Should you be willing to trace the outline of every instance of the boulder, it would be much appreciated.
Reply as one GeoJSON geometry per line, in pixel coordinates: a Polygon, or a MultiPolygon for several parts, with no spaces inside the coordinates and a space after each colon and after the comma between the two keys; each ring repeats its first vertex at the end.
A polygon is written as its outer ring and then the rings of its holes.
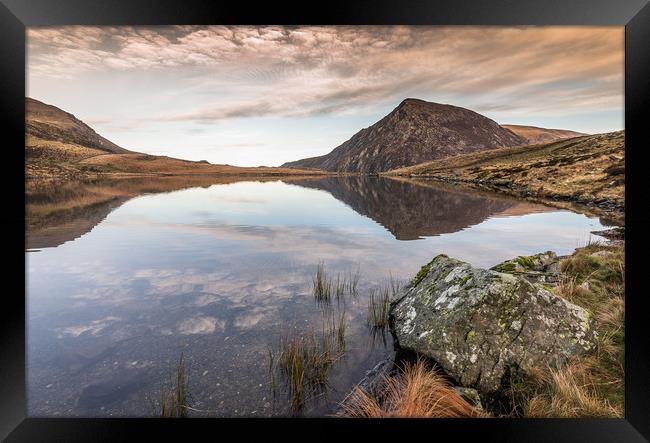
{"type": "Polygon", "coordinates": [[[549,292],[540,285],[532,283],[523,277],[474,267],[469,264],[440,254],[421,270],[408,287],[404,288],[391,302],[390,325],[397,347],[423,355],[435,361],[462,386],[475,388],[481,393],[494,393],[502,388],[507,374],[517,371],[528,372],[535,368],[547,366],[557,367],[573,356],[587,353],[595,348],[596,335],[589,312],[549,292]]]}
{"type": "Polygon", "coordinates": [[[559,280],[560,268],[559,264],[560,258],[552,251],[545,252],[529,256],[520,256],[510,260],[505,261],[491,268],[492,270],[521,276],[534,283],[555,283],[559,280]]]}

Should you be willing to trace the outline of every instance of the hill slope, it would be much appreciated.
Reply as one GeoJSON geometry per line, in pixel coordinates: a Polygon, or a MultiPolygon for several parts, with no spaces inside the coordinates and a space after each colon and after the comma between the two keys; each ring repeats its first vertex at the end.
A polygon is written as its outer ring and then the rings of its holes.
{"type": "Polygon", "coordinates": [[[616,213],[611,216],[622,221],[624,208],[625,168],[625,131],[608,133],[579,137],[538,145],[505,148],[469,154],[390,171],[387,175],[396,175],[437,179],[446,181],[471,183],[500,190],[523,197],[556,200],[562,200],[586,204],[616,213]]]}
{"type": "Polygon", "coordinates": [[[109,153],[129,153],[129,151],[113,143],[99,135],[90,127],[73,115],[55,107],[30,98],[26,98],[26,133],[36,138],[72,144],[109,153]]]}
{"type": "Polygon", "coordinates": [[[524,138],[500,126],[496,122],[468,109],[450,105],[434,103],[409,98],[404,100],[389,114],[373,125],[360,131],[326,155],[286,163],[281,166],[294,167],[309,167],[332,171],[375,173],[470,152],[507,146],[521,145],[526,142],[524,138]]]}
{"type": "Polygon", "coordinates": [[[122,148],[96,133],[92,128],[71,114],[56,107],[30,98],[26,98],[26,175],[28,180],[67,180],[93,177],[99,175],[132,174],[200,174],[255,175],[290,175],[321,174],[321,171],[276,168],[272,167],[238,167],[227,165],[216,165],[203,161],[191,161],[139,153],[122,148]]]}
{"type": "Polygon", "coordinates": [[[503,124],[501,126],[526,139],[528,144],[533,144],[546,143],[568,138],[587,135],[587,134],[569,130],[557,129],[550,129],[531,126],[517,125],[503,124]]]}

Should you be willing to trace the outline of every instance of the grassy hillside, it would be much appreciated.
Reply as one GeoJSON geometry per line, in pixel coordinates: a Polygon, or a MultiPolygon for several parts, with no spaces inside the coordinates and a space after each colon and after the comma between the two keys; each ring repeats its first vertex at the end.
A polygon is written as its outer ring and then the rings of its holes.
{"type": "Polygon", "coordinates": [[[576,202],[611,212],[616,220],[622,221],[624,208],[625,168],[625,138],[624,131],[578,137],[544,144],[497,149],[458,156],[389,171],[387,175],[407,176],[417,178],[431,178],[451,182],[463,182],[503,191],[514,195],[529,198],[576,202]]]}
{"type": "Polygon", "coordinates": [[[26,141],[26,176],[28,180],[37,180],[41,181],[83,179],[104,176],[157,175],[187,174],[210,175],[318,175],[324,172],[316,170],[268,167],[238,167],[227,165],[217,165],[202,161],[187,161],[164,156],[157,156],[139,153],[118,154],[108,153],[77,144],[43,139],[27,134],[26,141]]]}
{"type": "Polygon", "coordinates": [[[30,98],[26,98],[26,141],[25,145],[26,163],[26,177],[28,181],[61,181],[85,179],[103,176],[193,174],[232,175],[310,175],[324,173],[318,170],[266,167],[241,167],[211,164],[205,161],[189,161],[134,152],[120,147],[99,135],[94,130],[71,114],[53,106],[45,104],[30,98]]]}
{"type": "Polygon", "coordinates": [[[563,139],[587,135],[589,134],[580,133],[575,131],[559,129],[551,129],[532,126],[503,124],[502,126],[527,140],[527,144],[532,144],[547,143],[563,139]]]}

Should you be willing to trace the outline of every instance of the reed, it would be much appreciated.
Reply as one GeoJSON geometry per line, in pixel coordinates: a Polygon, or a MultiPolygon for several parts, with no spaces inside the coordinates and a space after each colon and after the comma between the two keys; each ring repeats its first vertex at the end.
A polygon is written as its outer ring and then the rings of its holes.
{"type": "Polygon", "coordinates": [[[351,295],[356,297],[358,294],[358,285],[360,278],[360,265],[357,265],[357,269],[353,272],[352,270],[348,271],[347,288],[347,292],[351,295]]]}
{"type": "Polygon", "coordinates": [[[390,288],[392,298],[395,298],[401,289],[402,285],[400,281],[396,279],[392,276],[392,273],[390,273],[389,280],[388,284],[390,288]]]}
{"type": "Polygon", "coordinates": [[[348,286],[347,280],[345,276],[341,277],[341,275],[337,274],[336,280],[334,284],[333,285],[335,289],[335,293],[337,301],[344,300],[343,298],[345,293],[348,286]]]}
{"type": "Polygon", "coordinates": [[[346,349],[345,332],[346,334],[346,314],[344,309],[340,314],[339,320],[338,324],[336,328],[336,334],[338,350],[340,353],[344,353],[346,349]]]}
{"type": "Polygon", "coordinates": [[[277,362],[277,367],[287,383],[292,410],[297,411],[301,409],[308,397],[322,391],[327,387],[329,372],[333,364],[343,351],[344,343],[345,327],[341,327],[341,323],[323,321],[320,337],[313,331],[300,335],[281,335],[277,358],[270,350],[269,355],[269,365],[270,371],[276,371],[271,362],[277,362]],[[333,346],[337,346],[336,351],[333,346]]]}
{"type": "Polygon", "coordinates": [[[328,278],[326,272],[324,263],[320,262],[317,266],[315,277],[313,279],[313,290],[315,298],[318,302],[329,302],[331,297],[332,287],[332,282],[328,278]]]}
{"type": "Polygon", "coordinates": [[[176,372],[175,384],[173,381],[171,389],[163,385],[161,386],[159,412],[159,417],[186,417],[188,408],[187,401],[187,378],[185,372],[185,363],[183,354],[181,352],[176,372]]]}
{"type": "Polygon", "coordinates": [[[380,289],[373,289],[370,294],[368,305],[368,309],[367,320],[369,325],[374,328],[385,328],[388,324],[390,297],[390,290],[388,286],[386,286],[380,289]]]}

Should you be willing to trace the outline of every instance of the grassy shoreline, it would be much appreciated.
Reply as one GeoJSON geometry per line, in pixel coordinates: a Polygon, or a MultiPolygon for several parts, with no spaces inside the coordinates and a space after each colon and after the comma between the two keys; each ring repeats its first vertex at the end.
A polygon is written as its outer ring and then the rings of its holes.
{"type": "Polygon", "coordinates": [[[606,199],[576,197],[572,195],[538,192],[532,195],[525,185],[518,185],[506,184],[497,180],[464,179],[452,176],[434,175],[420,175],[411,177],[395,176],[387,176],[387,178],[405,180],[423,185],[427,181],[432,181],[497,193],[527,201],[553,207],[581,212],[600,217],[612,224],[623,225],[625,220],[625,211],[624,204],[620,202],[606,199]]]}
{"type": "Polygon", "coordinates": [[[435,361],[423,366],[419,357],[416,363],[395,361],[398,369],[389,374],[379,374],[381,389],[377,392],[369,392],[357,385],[351,392],[337,415],[349,417],[540,417],[574,418],[579,417],[624,417],[624,337],[625,249],[623,241],[607,243],[594,242],[577,249],[571,254],[561,259],[559,281],[549,287],[553,293],[587,310],[594,316],[598,340],[595,351],[585,356],[573,359],[560,368],[542,368],[524,378],[512,378],[504,393],[511,410],[504,412],[488,411],[479,413],[470,403],[462,404],[458,394],[437,370],[435,361]],[[436,407],[432,407],[431,398],[437,398],[436,407]]]}
{"type": "Polygon", "coordinates": [[[504,193],[532,201],[537,201],[548,204],[575,204],[608,216],[620,224],[624,222],[625,156],[625,131],[618,131],[610,133],[582,136],[548,143],[480,151],[388,171],[381,175],[388,176],[430,180],[467,185],[504,193]]]}

